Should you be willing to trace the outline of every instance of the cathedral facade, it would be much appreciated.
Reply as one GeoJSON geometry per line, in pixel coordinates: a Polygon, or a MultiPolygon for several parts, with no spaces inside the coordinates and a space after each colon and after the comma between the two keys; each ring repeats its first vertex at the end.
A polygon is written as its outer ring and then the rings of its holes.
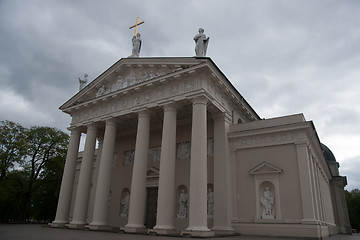
{"type": "Polygon", "coordinates": [[[124,58],[117,62],[59,108],[71,116],[72,120],[69,128],[71,135],[60,193],[56,217],[51,226],[100,230],[114,228],[130,233],[150,233],[162,235],[175,235],[207,237],[232,234],[305,237],[318,238],[340,233],[350,233],[350,227],[344,195],[345,177],[339,176],[338,165],[330,150],[321,144],[313,124],[301,114],[262,120],[209,57],[174,57],[170,58],[124,58]],[[84,151],[79,153],[80,134],[86,134],[84,151]]]}

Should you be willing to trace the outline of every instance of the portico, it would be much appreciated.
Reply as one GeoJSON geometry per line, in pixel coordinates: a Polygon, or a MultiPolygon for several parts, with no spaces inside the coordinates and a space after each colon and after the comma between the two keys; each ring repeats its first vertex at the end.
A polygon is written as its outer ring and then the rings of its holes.
{"type": "MultiPolygon", "coordinates": [[[[118,228],[128,233],[151,233],[161,235],[179,235],[205,237],[238,233],[253,235],[299,236],[320,238],[348,229],[345,217],[335,214],[339,226],[335,226],[332,195],[340,194],[342,185],[336,183],[321,151],[320,143],[312,123],[306,121],[302,114],[271,119],[261,119],[210,58],[202,57],[187,58],[131,58],[121,59],[59,108],[72,117],[69,129],[71,134],[55,220],[50,225],[55,227],[84,228],[95,230],[118,228]],[[86,133],[84,151],[79,152],[80,135],[86,133]]],[[[336,203],[339,210],[345,208],[340,203],[336,203]]]]}
{"type": "Polygon", "coordinates": [[[234,120],[230,109],[236,104],[243,104],[236,119],[251,120],[258,118],[229,82],[222,82],[221,73],[214,66],[210,59],[176,58],[172,59],[145,59],[122,59],[96,79],[75,97],[60,108],[72,116],[71,130],[72,132],[64,177],[58,205],[58,213],[52,225],[67,225],[71,228],[82,228],[86,226],[93,230],[109,228],[109,198],[114,199],[114,185],[125,181],[130,193],[130,198],[128,215],[123,220],[125,232],[148,232],[144,222],[146,211],[146,193],[147,171],[151,166],[159,170],[156,224],[152,230],[159,234],[168,234],[177,230],[193,235],[210,236],[214,234],[210,227],[220,231],[232,231],[231,224],[229,196],[229,182],[220,176],[230,170],[222,166],[223,156],[221,152],[227,148],[226,126],[234,120]],[[187,197],[187,215],[180,219],[176,218],[178,206],[177,197],[181,186],[185,187],[187,197]],[[78,148],[80,139],[80,132],[86,133],[85,146],[77,184],[74,183],[78,148]],[[122,165],[129,170],[126,174],[130,180],[114,183],[114,165],[119,159],[123,161],[122,165]],[[222,217],[208,220],[207,201],[208,186],[215,186],[215,198],[214,215],[222,217]],[[149,162],[150,151],[155,144],[161,150],[159,161],[149,162]],[[98,169],[94,168],[95,142],[97,138],[101,143],[97,150],[98,169]],[[177,166],[190,169],[184,176],[177,176],[177,166]],[[90,197],[94,197],[94,206],[91,210],[88,204],[90,197]],[[71,214],[69,199],[73,199],[73,209],[71,214]],[[213,164],[219,165],[214,172],[213,164]],[[127,158],[132,150],[132,159],[127,158]],[[216,203],[216,198],[221,199],[221,203],[216,203]],[[130,135],[132,140],[125,141],[130,135]],[[213,153],[209,156],[209,147],[213,153]],[[184,227],[178,228],[179,222],[184,227]],[[209,138],[213,140],[209,146],[209,138]],[[77,190],[73,191],[74,185],[77,190]]]}

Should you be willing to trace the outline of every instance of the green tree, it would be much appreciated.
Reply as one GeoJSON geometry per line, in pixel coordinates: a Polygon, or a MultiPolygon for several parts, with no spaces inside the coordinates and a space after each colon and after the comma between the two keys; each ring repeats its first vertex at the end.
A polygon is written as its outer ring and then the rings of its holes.
{"type": "Polygon", "coordinates": [[[20,170],[15,170],[9,172],[6,178],[5,177],[1,183],[0,181],[0,222],[16,222],[21,212],[21,201],[26,183],[26,176],[24,172],[20,170]]]}
{"type": "Polygon", "coordinates": [[[348,209],[351,227],[356,229],[360,229],[360,190],[358,189],[353,189],[351,192],[345,191],[346,198],[348,209]]]}
{"type": "Polygon", "coordinates": [[[27,150],[25,142],[26,133],[26,129],[19,124],[11,121],[1,121],[0,124],[0,182],[5,178],[8,173],[10,167],[14,167],[15,162],[16,163],[20,164],[23,160],[26,155],[26,150],[27,150]]]}
{"type": "Polygon", "coordinates": [[[22,164],[24,170],[27,174],[27,183],[22,199],[22,211],[19,220],[24,220],[29,219],[31,213],[30,210],[33,205],[32,200],[33,195],[37,190],[41,189],[41,181],[44,181],[45,177],[52,174],[46,171],[53,169],[50,166],[61,159],[63,165],[65,160],[69,136],[65,133],[55,128],[34,126],[30,128],[27,132],[26,140],[27,144],[27,154],[28,158],[22,164]]]}

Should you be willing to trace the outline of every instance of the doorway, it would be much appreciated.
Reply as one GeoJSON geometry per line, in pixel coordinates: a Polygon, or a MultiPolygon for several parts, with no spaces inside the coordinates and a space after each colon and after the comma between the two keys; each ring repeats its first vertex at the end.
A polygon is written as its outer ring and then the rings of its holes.
{"type": "Polygon", "coordinates": [[[152,229],[156,224],[157,208],[158,191],[158,187],[151,187],[147,188],[147,197],[146,214],[146,218],[145,225],[148,229],[152,229]]]}

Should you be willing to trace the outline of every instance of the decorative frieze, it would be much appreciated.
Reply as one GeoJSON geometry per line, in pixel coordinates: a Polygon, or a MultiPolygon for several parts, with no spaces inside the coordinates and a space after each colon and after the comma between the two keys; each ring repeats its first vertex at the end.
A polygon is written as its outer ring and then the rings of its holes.
{"type": "Polygon", "coordinates": [[[255,137],[245,138],[241,138],[237,140],[231,140],[231,146],[232,150],[240,149],[245,148],[251,147],[268,145],[277,144],[293,143],[297,138],[298,140],[298,134],[296,133],[284,133],[282,134],[277,134],[255,137]]]}
{"type": "Polygon", "coordinates": [[[137,84],[159,77],[163,76],[167,73],[163,72],[158,72],[154,73],[152,70],[148,71],[138,71],[132,70],[124,77],[120,75],[118,75],[115,79],[117,80],[112,85],[106,86],[104,85],[100,86],[100,87],[96,93],[96,97],[99,97],[111,92],[114,92],[128,87],[137,84]]]}
{"type": "Polygon", "coordinates": [[[194,85],[193,81],[189,81],[185,83],[185,91],[189,91],[194,89],[194,85]]]}
{"type": "Polygon", "coordinates": [[[172,86],[171,87],[171,92],[170,90],[172,96],[173,95],[180,93],[179,92],[179,85],[174,85],[172,86]]]}
{"type": "MultiPolygon", "coordinates": [[[[181,160],[190,159],[191,155],[191,142],[183,142],[177,144],[176,159],[181,160]]],[[[148,149],[148,162],[160,162],[161,151],[161,147],[153,147],[148,149]]],[[[133,164],[134,160],[135,150],[124,151],[123,164],[124,165],[129,165],[133,164]]],[[[210,138],[208,139],[207,140],[207,156],[209,157],[213,157],[214,151],[214,138],[210,138]]]]}
{"type": "Polygon", "coordinates": [[[145,102],[149,102],[151,99],[151,91],[150,93],[146,93],[144,98],[145,102]]]}
{"type": "Polygon", "coordinates": [[[176,158],[180,160],[189,159],[190,159],[191,153],[191,143],[189,142],[184,142],[182,143],[178,143],[177,145],[177,149],[176,158]]]}

